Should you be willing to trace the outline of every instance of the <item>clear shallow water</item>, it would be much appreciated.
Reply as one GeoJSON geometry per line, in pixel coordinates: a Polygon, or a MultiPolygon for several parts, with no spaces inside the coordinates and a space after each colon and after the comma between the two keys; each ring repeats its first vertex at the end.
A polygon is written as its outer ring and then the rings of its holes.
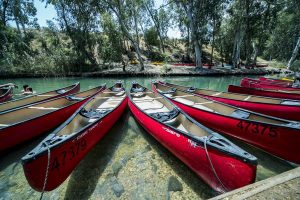
{"type": "MultiPolygon", "coordinates": [[[[205,199],[218,195],[213,191],[185,165],[168,151],[146,132],[136,123],[129,110],[126,111],[121,118],[107,134],[88,154],[81,162],[65,182],[53,191],[44,194],[44,199],[194,199],[196,198],[205,199]]],[[[9,153],[0,156],[0,199],[38,199],[41,194],[31,189],[24,176],[20,158],[28,152],[44,138],[46,134],[27,143],[20,145],[9,153]]],[[[43,92],[72,84],[80,80],[81,91],[105,83],[110,86],[116,81],[121,79],[115,78],[50,78],[48,79],[12,79],[0,80],[0,84],[12,82],[20,86],[14,93],[20,93],[23,84],[29,84],[36,92],[43,92]]],[[[258,158],[257,181],[270,177],[288,170],[292,168],[289,164],[264,152],[237,140],[229,138],[235,143],[254,155],[258,158]]],[[[224,77],[180,77],[162,78],[173,83],[217,90],[226,91],[228,84],[239,84],[241,77],[233,76],[228,76],[224,77]]],[[[156,78],[151,78],[126,78],[122,79],[127,89],[129,89],[132,81],[136,81],[150,88],[150,81],[156,78]]]]}

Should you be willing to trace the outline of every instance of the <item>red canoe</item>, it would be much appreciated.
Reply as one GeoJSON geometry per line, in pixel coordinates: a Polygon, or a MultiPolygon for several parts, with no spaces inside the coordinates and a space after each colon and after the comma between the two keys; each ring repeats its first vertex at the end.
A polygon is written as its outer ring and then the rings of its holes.
{"type": "Polygon", "coordinates": [[[38,146],[22,158],[24,173],[31,187],[38,191],[50,191],[56,188],[64,181],[83,158],[94,146],[108,131],[120,117],[127,105],[127,99],[125,91],[121,83],[117,83],[116,85],[108,89],[104,90],[93,98],[84,104],[66,121],[41,142],[38,146]],[[47,178],[45,177],[47,173],[47,178]]]}
{"type": "Polygon", "coordinates": [[[298,91],[294,91],[276,90],[267,90],[255,88],[250,88],[232,85],[229,85],[228,88],[228,92],[245,94],[261,96],[265,96],[275,98],[291,99],[296,100],[300,100],[300,90],[298,91]]]}
{"type": "Polygon", "coordinates": [[[180,90],[185,91],[196,94],[231,105],[253,111],[289,120],[300,121],[300,101],[284,99],[279,99],[267,97],[260,96],[244,95],[245,94],[232,93],[216,91],[204,89],[199,89],[192,87],[181,86],[173,84],[160,82],[161,83],[180,90]]]}
{"type": "Polygon", "coordinates": [[[300,123],[298,122],[290,121],[265,115],[242,109],[222,103],[197,95],[178,90],[174,90],[170,87],[162,85],[158,83],[153,83],[153,87],[161,94],[162,94],[202,124],[216,131],[242,140],[266,151],[274,155],[289,161],[300,164],[300,158],[299,154],[300,148],[299,144],[300,142],[300,123]]]}
{"type": "Polygon", "coordinates": [[[293,83],[293,81],[287,80],[276,79],[263,77],[259,77],[259,80],[262,81],[266,81],[278,83],[293,83]]]}
{"type": "Polygon", "coordinates": [[[255,182],[257,160],[256,158],[235,145],[228,140],[217,133],[200,124],[190,117],[180,109],[162,96],[134,83],[129,96],[129,106],[135,118],[143,128],[164,146],[188,166],[212,188],[219,192],[229,191],[249,184],[255,182]]]}
{"type": "Polygon", "coordinates": [[[4,111],[15,109],[35,103],[44,101],[55,98],[60,97],[78,92],[80,89],[80,84],[79,82],[72,85],[66,87],[51,91],[39,94],[37,94],[26,97],[23,98],[10,101],[0,104],[0,113],[4,111]]]}
{"type": "Polygon", "coordinates": [[[13,110],[6,111],[0,113],[0,153],[19,144],[31,139],[48,131],[54,128],[63,122],[69,117],[83,104],[89,99],[93,96],[98,93],[106,87],[104,86],[100,86],[93,89],[87,91],[64,97],[49,100],[44,102],[32,104],[13,110]]]}
{"type": "Polygon", "coordinates": [[[1,87],[0,90],[0,103],[6,102],[7,101],[11,99],[13,95],[13,87],[9,86],[7,87],[1,87]]]}
{"type": "Polygon", "coordinates": [[[265,89],[280,90],[300,90],[300,88],[295,87],[291,87],[291,86],[288,82],[288,84],[277,83],[263,82],[255,79],[243,78],[241,81],[240,85],[244,87],[255,88],[265,89]]]}

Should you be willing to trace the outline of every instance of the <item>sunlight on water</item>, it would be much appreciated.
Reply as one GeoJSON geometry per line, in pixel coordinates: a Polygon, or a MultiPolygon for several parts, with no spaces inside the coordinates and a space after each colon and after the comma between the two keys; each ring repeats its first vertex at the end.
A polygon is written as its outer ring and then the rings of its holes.
{"type": "MultiPolygon", "coordinates": [[[[63,184],[53,191],[45,193],[44,198],[49,199],[159,199],[191,199],[200,198],[205,199],[217,195],[199,178],[187,167],[140,127],[136,122],[128,109],[121,118],[107,134],[87,155],[63,184]]],[[[0,199],[38,199],[41,194],[30,188],[24,176],[20,158],[28,152],[46,136],[46,134],[25,144],[20,145],[9,153],[0,156],[0,199]]],[[[81,90],[85,90],[106,83],[109,87],[116,81],[121,79],[115,78],[48,78],[46,79],[14,79],[0,80],[0,84],[10,82],[12,82],[20,86],[14,93],[20,93],[23,84],[29,84],[36,92],[43,92],[72,84],[79,81],[81,85],[81,90]]],[[[288,170],[292,168],[289,164],[262,151],[234,139],[230,139],[235,143],[249,152],[255,155],[258,159],[257,181],[270,177],[288,170]]],[[[242,77],[234,76],[226,77],[183,77],[161,78],[163,80],[183,85],[217,90],[226,91],[228,84],[239,84],[242,77]]],[[[123,80],[127,90],[129,89],[132,81],[136,81],[143,85],[150,87],[150,81],[156,78],[124,78],[123,80]]]]}

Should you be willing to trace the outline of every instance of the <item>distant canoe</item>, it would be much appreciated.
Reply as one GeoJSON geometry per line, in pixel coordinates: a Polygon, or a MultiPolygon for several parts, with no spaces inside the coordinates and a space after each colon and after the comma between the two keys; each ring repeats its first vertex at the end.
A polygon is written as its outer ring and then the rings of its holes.
{"type": "Polygon", "coordinates": [[[104,86],[100,86],[93,89],[87,90],[87,91],[68,96],[51,99],[47,101],[37,103],[28,105],[14,110],[5,111],[0,113],[0,152],[2,152],[24,142],[53,129],[63,122],[69,117],[83,104],[89,99],[104,89],[104,86]]]}
{"type": "Polygon", "coordinates": [[[280,90],[300,90],[300,88],[296,87],[292,87],[293,85],[293,84],[289,82],[283,83],[274,82],[266,81],[262,81],[255,79],[247,78],[243,78],[241,81],[240,85],[244,87],[255,88],[265,89],[280,90]]]}
{"type": "Polygon", "coordinates": [[[51,91],[43,93],[31,95],[26,97],[10,101],[0,104],[0,112],[16,109],[20,107],[25,106],[31,104],[40,102],[59,97],[75,93],[79,91],[80,89],[80,84],[79,82],[72,85],[66,87],[51,91]]]}
{"type": "Polygon", "coordinates": [[[0,90],[0,103],[2,103],[7,101],[11,99],[13,95],[13,87],[9,86],[4,86],[6,87],[1,87],[0,90]]]}
{"type": "Polygon", "coordinates": [[[223,134],[231,136],[244,141],[283,159],[300,164],[299,148],[300,138],[300,123],[298,122],[286,120],[265,115],[246,110],[215,101],[198,95],[179,90],[171,90],[174,88],[163,85],[156,81],[153,85],[157,92],[161,93],[182,109],[192,117],[204,125],[223,134]]]}
{"type": "Polygon", "coordinates": [[[22,159],[23,167],[26,178],[31,187],[38,191],[49,191],[54,189],[60,185],[70,174],[73,170],[83,158],[110,129],[119,118],[123,112],[127,105],[127,99],[125,91],[121,83],[117,83],[116,85],[99,93],[84,104],[66,121],[44,139],[40,144],[25,156],[22,159]],[[47,172],[47,180],[44,179],[47,172]],[[50,157],[48,157],[48,150],[50,154],[50,157]],[[48,167],[48,160],[50,158],[48,167]],[[43,187],[45,182],[45,189],[43,187]]]}
{"type": "Polygon", "coordinates": [[[140,85],[135,83],[130,91],[128,103],[131,111],[136,119],[142,127],[165,147],[187,165],[213,189],[219,192],[229,191],[255,182],[257,160],[255,157],[241,149],[225,138],[217,133],[197,122],[164,97],[149,90],[140,85]]]}
{"type": "Polygon", "coordinates": [[[236,93],[253,95],[270,97],[275,98],[279,98],[296,100],[300,100],[300,90],[296,91],[288,90],[272,90],[268,89],[250,88],[232,85],[229,85],[228,88],[228,92],[236,93]]]}

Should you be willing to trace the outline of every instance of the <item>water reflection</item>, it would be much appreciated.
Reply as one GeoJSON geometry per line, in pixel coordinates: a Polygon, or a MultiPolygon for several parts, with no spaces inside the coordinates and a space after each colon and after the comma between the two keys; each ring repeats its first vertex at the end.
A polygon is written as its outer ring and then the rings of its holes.
{"type": "MultiPolygon", "coordinates": [[[[45,199],[115,199],[119,198],[124,199],[171,199],[175,198],[180,199],[186,198],[195,199],[204,199],[217,195],[210,188],[187,167],[140,127],[136,122],[128,109],[122,117],[99,143],[92,149],[63,184],[53,191],[49,192],[44,195],[45,199]]],[[[20,158],[42,140],[46,136],[41,137],[19,146],[6,155],[2,155],[0,159],[0,196],[4,199],[39,199],[40,193],[36,192],[28,185],[20,163],[20,158]]],[[[52,79],[18,79],[0,80],[0,84],[7,82],[13,82],[19,85],[28,84],[39,92],[43,92],[72,84],[80,80],[82,90],[94,87],[104,83],[110,86],[119,78],[60,78],[52,79]]],[[[258,149],[234,139],[229,138],[235,143],[257,157],[259,162],[257,174],[257,180],[261,180],[293,168],[289,164],[258,149]]],[[[159,79],[179,84],[224,91],[227,91],[227,84],[239,84],[241,77],[237,76],[229,77],[168,77],[159,79]]],[[[150,82],[156,78],[150,78],[127,78],[123,79],[126,88],[129,89],[132,81],[136,81],[150,88],[150,82]]],[[[19,93],[21,88],[14,92],[19,93]]]]}

